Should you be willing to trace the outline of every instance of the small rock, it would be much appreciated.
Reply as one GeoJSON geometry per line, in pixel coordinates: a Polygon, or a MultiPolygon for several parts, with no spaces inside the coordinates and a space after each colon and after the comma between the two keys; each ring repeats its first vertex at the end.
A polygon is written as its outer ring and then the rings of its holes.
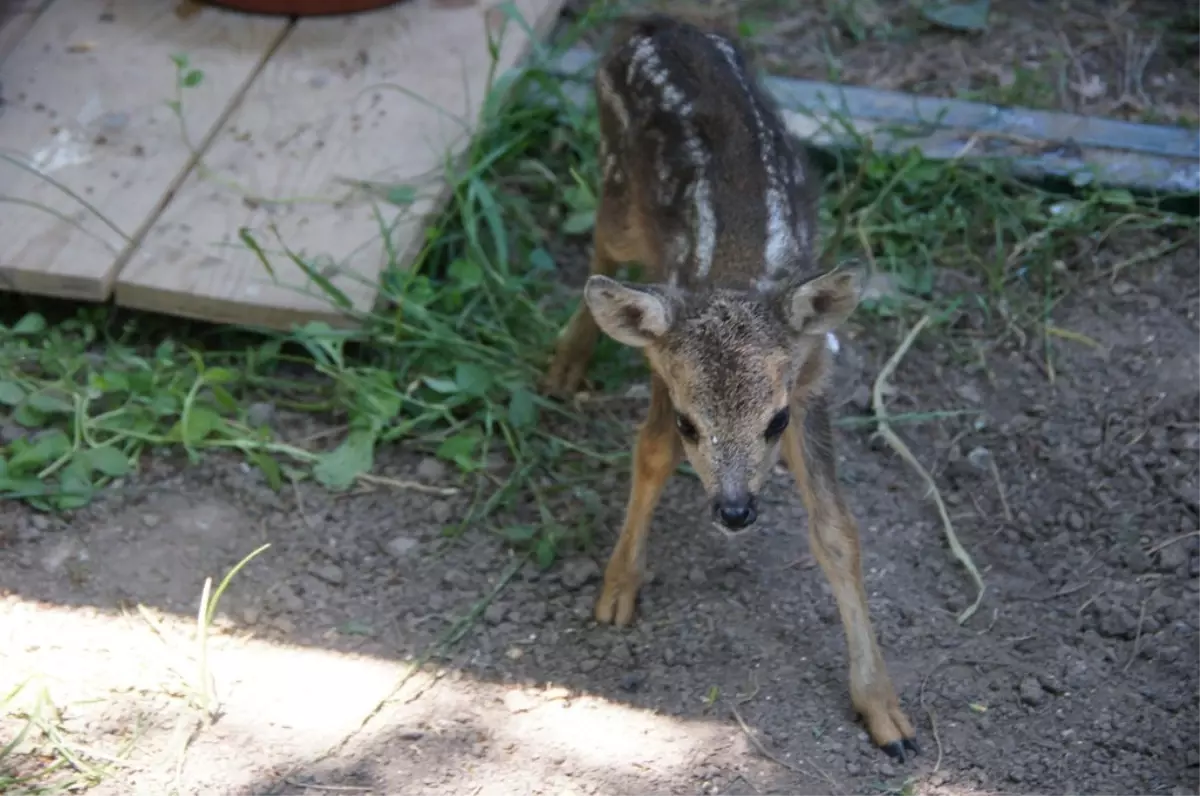
{"type": "Polygon", "coordinates": [[[446,476],[447,468],[443,462],[431,457],[423,458],[416,468],[416,475],[418,479],[427,482],[436,482],[441,480],[446,476]]]}
{"type": "Polygon", "coordinates": [[[453,509],[450,503],[446,501],[436,501],[430,507],[430,512],[434,522],[440,525],[446,524],[449,520],[452,514],[453,509]]]}
{"type": "Polygon", "coordinates": [[[30,522],[36,530],[43,532],[48,530],[51,526],[51,522],[49,518],[43,514],[39,513],[35,513],[30,518],[30,522]]]}
{"type": "Polygon", "coordinates": [[[1083,444],[1089,446],[1094,446],[1100,444],[1103,440],[1104,435],[1102,427],[1097,426],[1088,426],[1079,431],[1079,441],[1083,444]]]}
{"type": "Polygon", "coordinates": [[[848,761],[846,764],[846,770],[849,775],[854,776],[860,776],[864,768],[858,762],[852,761],[848,761]]]}
{"type": "Polygon", "coordinates": [[[516,661],[524,657],[524,651],[519,647],[513,646],[506,649],[505,655],[509,660],[516,661]]]}
{"type": "Polygon", "coordinates": [[[981,403],[983,399],[979,390],[975,385],[968,383],[964,383],[956,388],[955,392],[965,400],[975,404],[981,403]]]}
{"type": "Polygon", "coordinates": [[[703,569],[699,566],[693,566],[689,572],[688,578],[691,583],[698,585],[704,583],[706,579],[706,575],[703,569]]]}
{"type": "Polygon", "coordinates": [[[1047,673],[1042,673],[1037,675],[1037,679],[1041,686],[1046,692],[1057,695],[1063,694],[1065,690],[1058,678],[1051,674],[1047,673]]]}
{"type": "Polygon", "coordinates": [[[895,776],[895,770],[893,766],[886,762],[884,762],[879,765],[878,770],[880,776],[886,779],[895,776]]]}
{"type": "Polygon", "coordinates": [[[342,569],[336,565],[332,564],[325,564],[316,567],[310,568],[308,572],[315,577],[332,585],[341,585],[344,581],[344,574],[342,569]]]}
{"type": "Polygon", "coordinates": [[[517,713],[526,712],[532,710],[538,706],[538,702],[531,696],[522,691],[513,690],[508,692],[503,696],[502,700],[506,708],[513,713],[517,713]]]}
{"type": "Polygon", "coordinates": [[[967,455],[967,460],[974,468],[984,471],[990,471],[991,467],[992,455],[990,451],[986,447],[978,446],[970,451],[967,455]]]}
{"type": "Polygon", "coordinates": [[[1113,284],[1111,288],[1112,293],[1117,296],[1124,296],[1134,292],[1135,289],[1134,285],[1127,281],[1122,280],[1113,284]]]}
{"type": "Polygon", "coordinates": [[[457,589],[462,589],[471,585],[472,578],[462,570],[455,568],[450,568],[442,576],[443,583],[448,586],[457,589]]]}
{"type": "Polygon", "coordinates": [[[1066,517],[1066,523],[1071,530],[1076,531],[1081,531],[1085,526],[1085,521],[1082,515],[1076,511],[1069,511],[1066,517]]]}
{"type": "Polygon", "coordinates": [[[1200,450],[1200,432],[1192,430],[1187,430],[1179,433],[1172,438],[1170,444],[1173,451],[1178,452],[1187,452],[1200,450]]]}
{"type": "Polygon", "coordinates": [[[1045,702],[1046,696],[1045,691],[1039,681],[1035,677],[1029,676],[1022,680],[1019,686],[1019,695],[1022,702],[1028,705],[1035,707],[1039,706],[1045,702]]]}
{"type": "Polygon", "coordinates": [[[578,558],[567,562],[562,566],[560,580],[567,589],[577,590],[590,581],[600,576],[600,570],[597,564],[589,558],[578,558]]]}
{"type": "Polygon", "coordinates": [[[579,668],[582,673],[589,673],[600,667],[600,661],[595,658],[587,658],[580,663],[579,668]]]}
{"type": "Polygon", "coordinates": [[[267,402],[257,402],[252,404],[247,408],[246,419],[247,424],[254,428],[269,426],[274,419],[276,410],[274,404],[267,402]]]}
{"type": "Polygon", "coordinates": [[[496,603],[492,603],[484,610],[484,620],[489,624],[496,625],[504,620],[508,612],[507,607],[501,604],[496,603]]]}
{"type": "Polygon", "coordinates": [[[286,617],[274,617],[269,623],[270,626],[282,633],[289,634],[295,630],[295,625],[293,621],[286,617]]]}
{"type": "Polygon", "coordinates": [[[248,625],[253,625],[257,624],[260,615],[258,609],[253,607],[246,607],[241,611],[242,621],[248,625]]]}
{"type": "Polygon", "coordinates": [[[621,676],[619,682],[620,688],[628,692],[635,692],[640,688],[645,679],[644,675],[639,672],[628,672],[621,676]]]}
{"type": "Polygon", "coordinates": [[[404,741],[416,741],[422,739],[425,734],[423,731],[416,729],[402,729],[397,734],[397,739],[404,741]]]}
{"type": "Polygon", "coordinates": [[[141,519],[144,526],[149,529],[155,528],[161,519],[156,515],[147,513],[142,515],[141,519]]]}
{"type": "Polygon", "coordinates": [[[1157,566],[1160,571],[1167,572],[1173,572],[1181,569],[1187,565],[1188,561],[1188,553],[1184,546],[1180,544],[1172,544],[1162,548],[1155,554],[1157,558],[1157,566]]]}
{"type": "Polygon", "coordinates": [[[409,537],[401,536],[397,536],[385,544],[385,551],[390,555],[397,559],[404,559],[414,552],[418,545],[417,541],[409,537]]]}

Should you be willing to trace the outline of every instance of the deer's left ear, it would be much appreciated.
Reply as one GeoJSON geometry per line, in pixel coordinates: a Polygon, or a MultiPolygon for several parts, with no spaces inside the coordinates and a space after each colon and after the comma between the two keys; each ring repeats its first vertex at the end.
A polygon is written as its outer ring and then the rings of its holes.
{"type": "Polygon", "coordinates": [[[797,334],[808,336],[822,336],[834,330],[847,319],[859,303],[865,282],[865,275],[860,267],[843,267],[783,290],[780,295],[781,311],[789,327],[797,334]]]}

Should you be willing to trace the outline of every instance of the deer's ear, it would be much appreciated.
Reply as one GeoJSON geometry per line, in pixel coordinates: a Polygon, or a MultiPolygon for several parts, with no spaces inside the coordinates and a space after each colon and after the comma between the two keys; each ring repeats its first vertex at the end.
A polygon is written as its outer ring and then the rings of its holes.
{"type": "Polygon", "coordinates": [[[673,303],[669,297],[648,289],[640,289],[601,275],[592,275],[584,287],[584,298],[597,324],[603,332],[622,344],[641,349],[650,344],[667,332],[672,324],[674,313],[673,303]]]}
{"type": "Polygon", "coordinates": [[[842,267],[784,290],[781,297],[783,314],[790,328],[798,334],[809,336],[822,336],[834,330],[846,320],[858,305],[865,282],[865,275],[860,267],[842,267]]]}

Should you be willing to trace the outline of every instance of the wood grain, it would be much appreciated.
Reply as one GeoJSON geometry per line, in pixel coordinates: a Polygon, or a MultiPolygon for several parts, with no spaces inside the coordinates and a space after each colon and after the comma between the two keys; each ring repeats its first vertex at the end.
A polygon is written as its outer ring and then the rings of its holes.
{"type": "MultiPolygon", "coordinates": [[[[490,63],[486,31],[503,17],[498,8],[457,0],[411,0],[383,10],[345,17],[300,19],[268,63],[204,159],[210,175],[191,174],[120,275],[115,296],[120,305],[215,321],[283,328],[315,318],[343,326],[354,324],[283,250],[284,245],[336,285],[357,311],[370,311],[376,299],[378,279],[388,260],[389,237],[396,265],[405,268],[420,249],[429,217],[444,205],[446,158],[466,146],[485,93],[490,63]],[[405,210],[382,201],[378,193],[353,187],[362,182],[421,185],[419,201],[405,210]],[[245,227],[266,253],[270,272],[238,234],[245,227]]],[[[562,0],[517,0],[513,5],[536,32],[544,32],[562,0]]],[[[531,43],[517,24],[507,24],[500,49],[498,73],[515,65],[531,43]]]]}
{"type": "Polygon", "coordinates": [[[103,4],[59,0],[46,8],[4,61],[5,106],[0,127],[0,289],[89,300],[107,300],[121,259],[185,173],[193,156],[167,103],[175,94],[176,72],[170,56],[183,52],[206,73],[203,83],[187,91],[184,112],[192,141],[204,141],[287,29],[287,20],[249,17],[211,9],[183,17],[175,13],[176,0],[110,0],[103,4]],[[90,203],[107,221],[85,207],[90,203]],[[83,200],[72,198],[63,186],[83,200]]]}

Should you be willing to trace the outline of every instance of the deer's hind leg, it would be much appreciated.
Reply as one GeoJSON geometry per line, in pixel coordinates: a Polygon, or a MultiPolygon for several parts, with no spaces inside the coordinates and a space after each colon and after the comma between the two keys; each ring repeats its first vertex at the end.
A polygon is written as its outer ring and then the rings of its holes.
{"type": "Polygon", "coordinates": [[[825,397],[814,396],[802,401],[794,400],[792,408],[793,422],[785,433],[783,453],[794,475],[807,510],[811,551],[827,578],[836,600],[847,642],[850,667],[850,696],[855,709],[863,716],[873,741],[889,755],[903,762],[906,752],[919,753],[914,729],[901,707],[879,650],[869,614],[861,569],[859,536],[856,521],[846,506],[838,483],[830,417],[825,397]]]}

